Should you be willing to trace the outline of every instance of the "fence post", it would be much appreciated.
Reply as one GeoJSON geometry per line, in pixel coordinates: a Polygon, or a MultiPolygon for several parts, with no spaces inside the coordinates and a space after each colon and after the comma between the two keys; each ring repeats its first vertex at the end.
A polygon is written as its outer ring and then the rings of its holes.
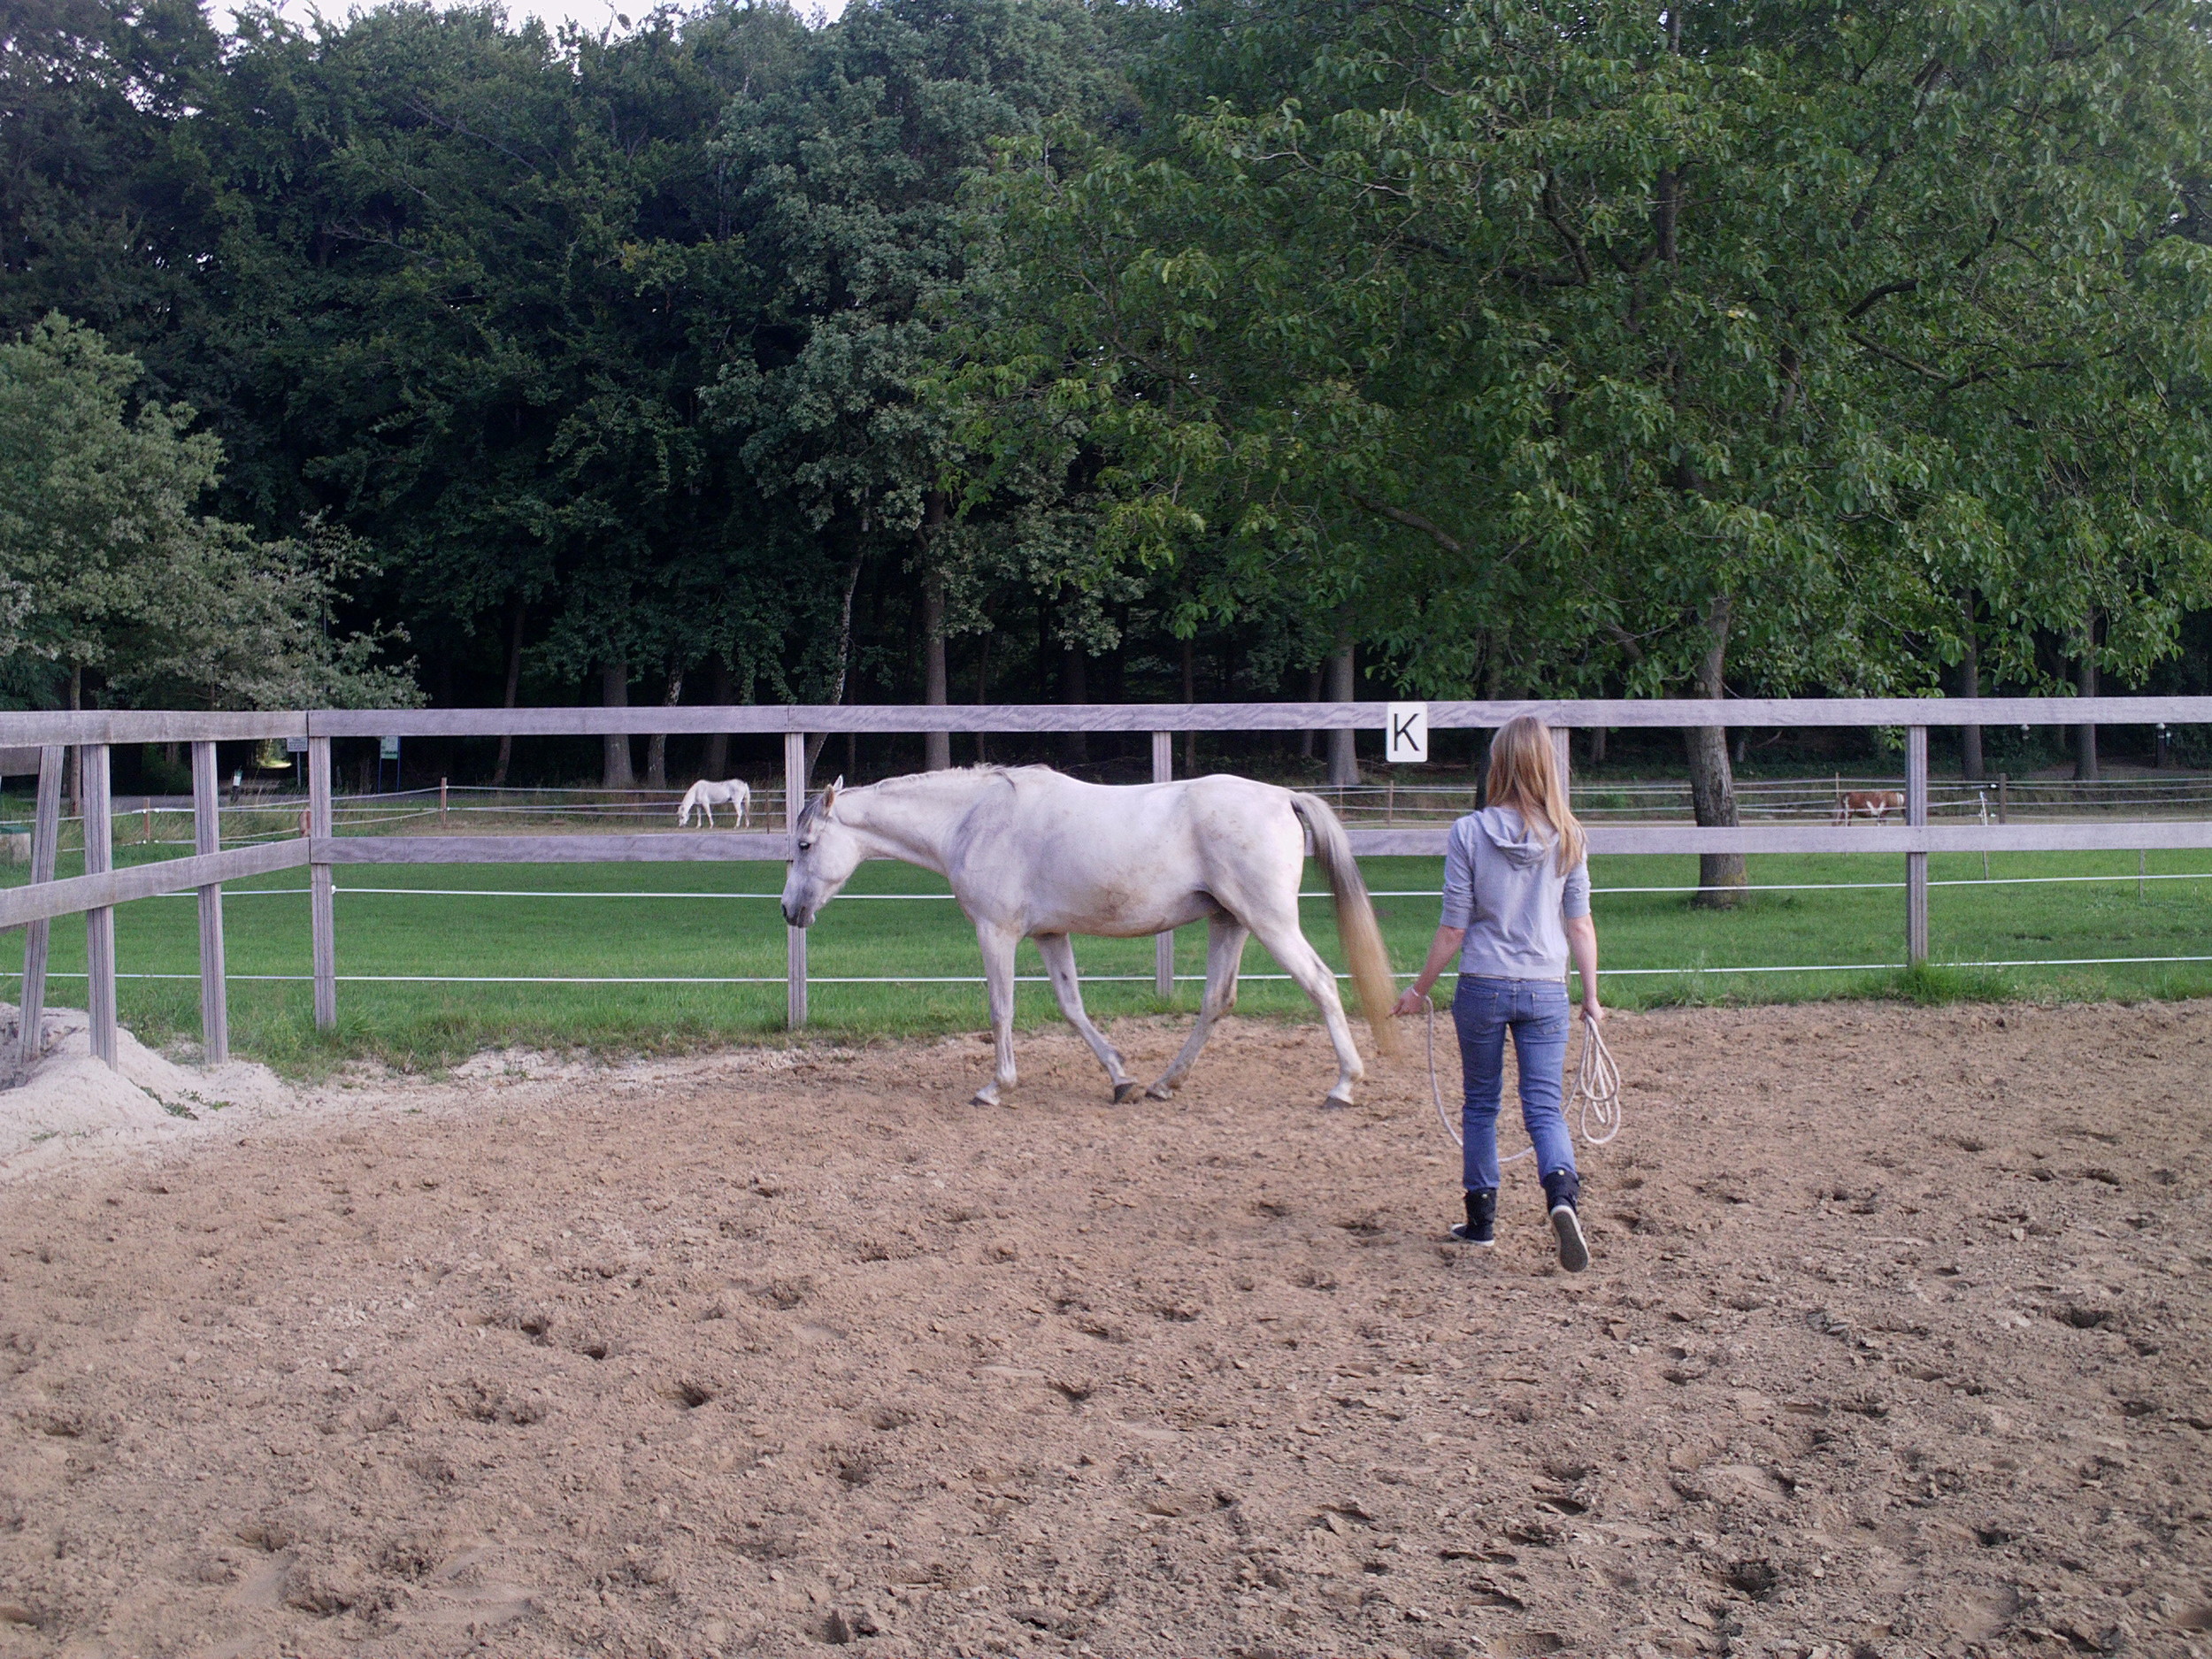
{"type": "MultiPolygon", "coordinates": [[[[785,736],[785,816],[790,857],[795,859],[797,849],[797,826],[806,796],[805,734],[793,732],[785,736]]],[[[795,1030],[803,1027],[808,1019],[807,929],[787,926],[787,1026],[795,1030]]]]}
{"type": "MultiPolygon", "coordinates": [[[[86,911],[88,988],[89,1045],[91,1056],[112,1068],[117,1064],[116,971],[113,907],[103,905],[86,911]]],[[[86,875],[104,874],[112,870],[112,824],[109,746],[104,743],[82,745],[84,867],[86,875]]]]}
{"type": "MultiPolygon", "coordinates": [[[[1925,961],[1929,952],[1928,861],[1925,852],[1914,851],[1907,854],[1907,945],[1909,964],[1916,965],[1925,961]]],[[[1927,727],[1915,725],[1907,728],[1907,772],[1906,816],[1908,826],[1924,827],[1927,825],[1929,803],[1927,727]]]]}
{"type": "MultiPolygon", "coordinates": [[[[34,883],[50,881],[55,878],[58,853],[61,789],[67,750],[62,746],[43,746],[41,749],[29,879],[34,883]]],[[[42,918],[27,925],[24,969],[20,1001],[19,1057],[26,1070],[38,1059],[42,1045],[42,1023],[51,921],[42,918]]]]}
{"type": "MultiPolygon", "coordinates": [[[[334,1030],[336,1023],[334,872],[330,864],[313,861],[311,845],[311,914],[314,1021],[317,1030],[334,1030]]],[[[327,841],[333,834],[331,739],[311,735],[308,741],[309,802],[309,833],[311,840],[327,841]]]]}
{"type": "MultiPolygon", "coordinates": [[[[204,1064],[218,1064],[228,1059],[222,899],[221,884],[209,884],[198,888],[199,948],[204,1064]]],[[[221,850],[216,745],[212,741],[195,741],[191,746],[196,855],[211,854],[221,850]]]]}
{"type": "Polygon", "coordinates": [[[1563,793],[1571,803],[1571,732],[1569,728],[1555,727],[1550,729],[1555,760],[1563,793]]]}
{"type": "MultiPolygon", "coordinates": [[[[1170,929],[1156,935],[1156,995],[1164,1002],[1174,995],[1175,932],[1170,929]]],[[[1173,746],[1172,733],[1156,732],[1151,734],[1153,782],[1159,783],[1171,781],[1173,775],[1173,746]]]]}

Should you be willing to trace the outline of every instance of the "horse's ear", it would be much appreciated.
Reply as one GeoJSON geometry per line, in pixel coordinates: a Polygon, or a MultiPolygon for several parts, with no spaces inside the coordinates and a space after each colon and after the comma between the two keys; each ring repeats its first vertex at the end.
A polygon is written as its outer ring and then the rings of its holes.
{"type": "Polygon", "coordinates": [[[837,796],[843,785],[843,780],[841,774],[826,787],[821,797],[821,811],[826,819],[831,815],[837,796]]]}

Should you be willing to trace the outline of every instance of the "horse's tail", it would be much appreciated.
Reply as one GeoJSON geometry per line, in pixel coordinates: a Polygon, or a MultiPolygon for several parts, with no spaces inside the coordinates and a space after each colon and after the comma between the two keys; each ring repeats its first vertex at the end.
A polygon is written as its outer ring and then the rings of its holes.
{"type": "Polygon", "coordinates": [[[1331,884],[1340,934],[1359,996],[1379,1052],[1394,1056],[1400,1051],[1392,1011],[1396,987],[1387,954],[1365,885],[1343,825],[1325,800],[1310,794],[1291,792],[1292,805],[1312,835],[1316,856],[1331,884]]]}

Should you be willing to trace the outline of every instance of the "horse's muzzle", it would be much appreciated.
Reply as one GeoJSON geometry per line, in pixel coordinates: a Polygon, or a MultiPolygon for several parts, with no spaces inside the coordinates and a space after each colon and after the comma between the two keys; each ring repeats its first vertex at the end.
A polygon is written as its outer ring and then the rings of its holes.
{"type": "Polygon", "coordinates": [[[810,926],[812,916],[803,909],[798,909],[787,902],[780,907],[787,926],[803,929],[810,926]]]}

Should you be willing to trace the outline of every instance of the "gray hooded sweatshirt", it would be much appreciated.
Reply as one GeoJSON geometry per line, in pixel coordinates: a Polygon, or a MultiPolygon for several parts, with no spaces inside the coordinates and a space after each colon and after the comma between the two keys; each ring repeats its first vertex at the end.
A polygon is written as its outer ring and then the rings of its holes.
{"type": "Polygon", "coordinates": [[[1444,926],[1467,929],[1459,970],[1463,975],[1518,979],[1563,979],[1570,957],[1563,921],[1590,913],[1589,879],[1586,860],[1563,876],[1557,870],[1555,835],[1531,830],[1515,808],[1494,807],[1459,818],[1448,837],[1441,920],[1444,926]]]}

